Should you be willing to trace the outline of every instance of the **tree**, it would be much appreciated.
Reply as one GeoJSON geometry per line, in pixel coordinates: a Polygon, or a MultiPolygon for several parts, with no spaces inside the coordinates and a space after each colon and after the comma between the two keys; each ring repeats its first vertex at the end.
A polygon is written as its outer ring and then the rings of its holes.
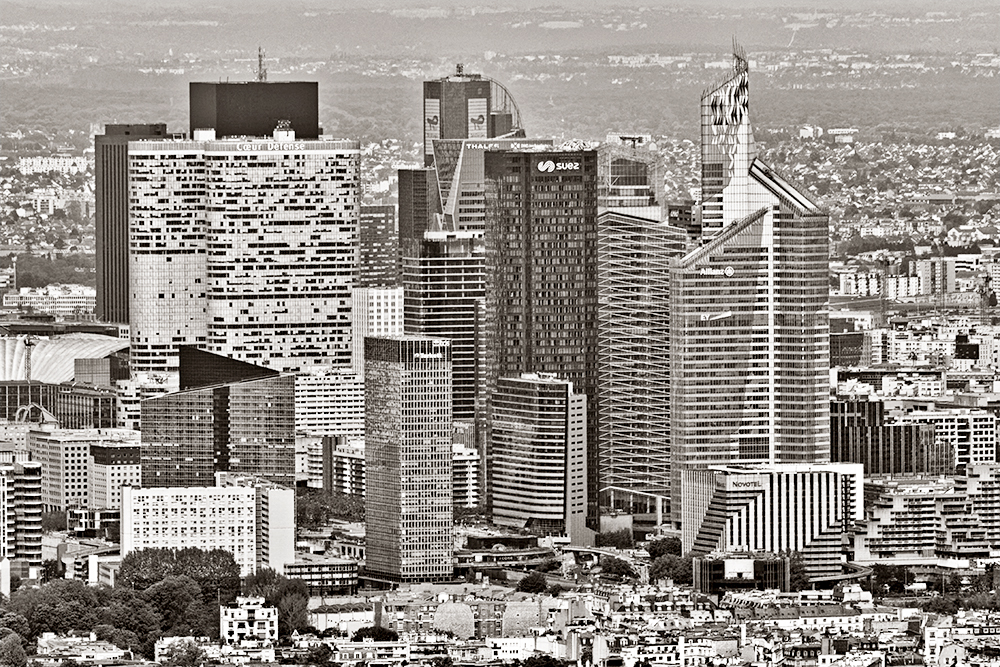
{"type": "Polygon", "coordinates": [[[206,654],[198,645],[191,641],[183,641],[172,644],[164,652],[164,658],[160,663],[165,667],[199,667],[206,659],[206,654]]]}
{"type": "Polygon", "coordinates": [[[631,579],[637,577],[634,569],[624,560],[614,557],[605,557],[602,561],[602,573],[608,575],[624,579],[631,579]]]}
{"type": "Polygon", "coordinates": [[[544,561],[534,568],[537,571],[546,573],[561,569],[560,560],[553,558],[544,561]]]}
{"type": "Polygon", "coordinates": [[[682,547],[680,538],[675,537],[668,537],[650,541],[646,548],[651,560],[655,560],[661,556],[666,555],[673,555],[680,556],[682,547]]]}
{"type": "Polygon", "coordinates": [[[286,578],[269,568],[264,568],[245,578],[243,582],[244,595],[262,597],[267,605],[277,608],[279,612],[279,637],[291,635],[293,631],[303,631],[308,625],[308,602],[309,594],[307,585],[302,580],[286,578]]]}
{"type": "Polygon", "coordinates": [[[17,633],[12,633],[0,640],[0,665],[7,667],[25,667],[27,663],[27,657],[22,644],[22,639],[17,633]]]}
{"type": "Polygon", "coordinates": [[[654,581],[662,579],[671,579],[677,584],[693,584],[692,563],[692,559],[673,555],[665,555],[656,559],[652,564],[650,570],[650,579],[654,581]]]}
{"type": "Polygon", "coordinates": [[[193,603],[202,599],[202,590],[192,578],[183,575],[168,577],[154,584],[142,592],[142,599],[149,603],[158,614],[160,619],[160,629],[166,636],[184,636],[195,634],[190,627],[188,614],[193,603]]]}
{"type": "Polygon", "coordinates": [[[357,522],[364,520],[364,502],[362,497],[345,494],[327,492],[319,489],[299,488],[296,491],[296,526],[304,530],[314,530],[326,525],[333,519],[357,522]]]}
{"type": "Polygon", "coordinates": [[[358,629],[354,634],[351,640],[353,642],[359,642],[368,639],[378,642],[394,642],[399,640],[398,634],[393,630],[379,626],[369,626],[358,629]]]}
{"type": "Polygon", "coordinates": [[[631,529],[625,528],[618,530],[605,533],[599,533],[596,537],[596,547],[611,547],[621,549],[631,549],[634,545],[634,539],[631,529]]]}
{"type": "Polygon", "coordinates": [[[315,667],[327,667],[333,663],[334,653],[329,644],[322,643],[309,649],[303,658],[304,664],[312,665],[315,667]]]}
{"type": "Polygon", "coordinates": [[[515,590],[519,592],[534,593],[540,593],[545,591],[547,587],[547,581],[545,575],[541,572],[533,571],[518,582],[515,590]]]}
{"type": "Polygon", "coordinates": [[[790,578],[789,579],[790,591],[795,592],[801,591],[807,589],[810,585],[810,579],[803,562],[802,554],[799,552],[794,552],[789,555],[790,578]]]}
{"type": "Polygon", "coordinates": [[[30,633],[30,628],[26,619],[19,614],[7,611],[0,611],[0,628],[8,629],[24,638],[28,637],[30,633]]]}
{"type": "Polygon", "coordinates": [[[234,600],[240,589],[240,569],[230,552],[222,549],[204,550],[193,548],[175,550],[164,548],[132,551],[123,559],[116,586],[143,591],[171,576],[188,576],[199,585],[204,602],[227,604],[234,600]]]}

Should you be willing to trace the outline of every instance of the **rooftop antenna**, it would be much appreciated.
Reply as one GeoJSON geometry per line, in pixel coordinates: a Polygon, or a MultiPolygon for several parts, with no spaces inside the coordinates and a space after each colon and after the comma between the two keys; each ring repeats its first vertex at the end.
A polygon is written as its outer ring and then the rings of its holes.
{"type": "Polygon", "coordinates": [[[267,82],[267,68],[265,62],[265,53],[262,47],[258,46],[258,56],[257,79],[258,82],[267,82]]]}

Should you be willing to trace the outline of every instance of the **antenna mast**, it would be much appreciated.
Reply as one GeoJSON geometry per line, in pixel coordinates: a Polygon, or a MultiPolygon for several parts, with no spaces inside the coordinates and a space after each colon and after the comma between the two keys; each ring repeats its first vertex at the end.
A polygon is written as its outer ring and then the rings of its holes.
{"type": "Polygon", "coordinates": [[[267,70],[265,62],[265,53],[262,47],[258,46],[258,57],[257,80],[259,82],[267,82],[267,70]]]}

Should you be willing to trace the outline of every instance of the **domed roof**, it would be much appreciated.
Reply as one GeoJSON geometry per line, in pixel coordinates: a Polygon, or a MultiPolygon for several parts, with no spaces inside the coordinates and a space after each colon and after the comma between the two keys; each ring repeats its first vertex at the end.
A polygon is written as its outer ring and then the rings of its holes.
{"type": "MultiPolygon", "coordinates": [[[[129,347],[129,341],[99,334],[81,333],[74,333],[50,338],[34,337],[31,355],[31,380],[46,383],[59,383],[73,381],[75,372],[74,361],[78,358],[102,358],[129,347]]],[[[26,336],[0,338],[0,381],[25,380],[26,342],[26,336]]]]}

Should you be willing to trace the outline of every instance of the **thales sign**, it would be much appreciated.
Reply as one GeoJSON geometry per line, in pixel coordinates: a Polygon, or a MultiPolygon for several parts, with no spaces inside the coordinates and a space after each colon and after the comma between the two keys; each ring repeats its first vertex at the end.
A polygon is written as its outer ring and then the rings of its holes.
{"type": "Polygon", "coordinates": [[[552,160],[544,160],[538,162],[536,167],[539,172],[546,173],[569,171],[579,171],[581,167],[579,161],[568,161],[556,162],[552,160]]]}

